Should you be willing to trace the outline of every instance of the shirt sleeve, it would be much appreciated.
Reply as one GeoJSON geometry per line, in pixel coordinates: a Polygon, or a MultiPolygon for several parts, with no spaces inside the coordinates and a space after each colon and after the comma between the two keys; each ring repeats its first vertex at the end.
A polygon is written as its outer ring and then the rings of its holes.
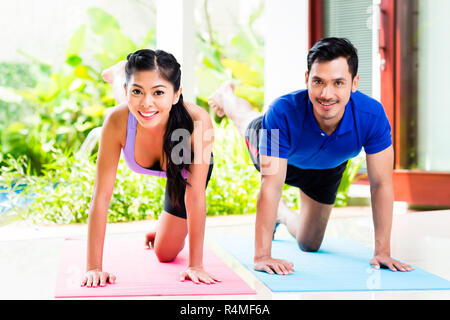
{"type": "Polygon", "coordinates": [[[392,145],[391,127],[389,121],[383,108],[381,104],[377,104],[378,111],[373,120],[366,124],[369,128],[367,137],[364,145],[364,149],[366,154],[372,154],[377,153],[387,148],[392,145]]]}
{"type": "Polygon", "coordinates": [[[286,102],[282,100],[279,100],[274,102],[274,103],[264,115],[262,121],[259,148],[260,154],[287,159],[289,154],[290,146],[290,137],[286,111],[286,102]]]}

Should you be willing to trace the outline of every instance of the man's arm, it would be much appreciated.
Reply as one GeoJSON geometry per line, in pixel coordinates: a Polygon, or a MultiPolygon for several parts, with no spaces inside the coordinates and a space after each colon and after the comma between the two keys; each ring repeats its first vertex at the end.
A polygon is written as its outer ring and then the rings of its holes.
{"type": "Polygon", "coordinates": [[[287,159],[261,155],[261,188],[258,196],[257,205],[257,212],[255,228],[255,246],[254,269],[267,272],[271,274],[275,273],[280,274],[290,274],[293,270],[293,264],[287,261],[278,259],[272,259],[271,254],[271,246],[273,233],[279,204],[285,179],[287,166],[287,159]]]}
{"type": "Polygon", "coordinates": [[[368,174],[370,183],[371,199],[375,236],[375,250],[374,257],[370,263],[376,268],[383,267],[387,267],[394,271],[409,271],[414,268],[391,258],[390,245],[391,230],[392,226],[393,206],[393,187],[392,183],[393,165],[393,147],[391,146],[384,150],[374,154],[367,154],[366,158],[368,174]]]}

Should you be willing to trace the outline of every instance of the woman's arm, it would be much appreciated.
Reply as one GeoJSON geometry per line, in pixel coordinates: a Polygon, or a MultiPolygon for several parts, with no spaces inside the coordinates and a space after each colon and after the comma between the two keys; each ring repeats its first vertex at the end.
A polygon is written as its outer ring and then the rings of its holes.
{"type": "Polygon", "coordinates": [[[102,260],[104,240],[106,228],[107,213],[111,196],[113,191],[121,148],[119,133],[119,115],[116,109],[106,119],[103,126],[100,142],[97,161],[97,168],[94,186],[93,196],[91,202],[89,211],[88,226],[87,254],[86,273],[80,285],[95,286],[99,284],[103,286],[108,279],[112,283],[116,277],[107,273],[102,271],[102,260]]]}
{"type": "Polygon", "coordinates": [[[189,267],[184,276],[190,277],[193,281],[198,282],[198,280],[209,283],[213,283],[218,280],[203,270],[203,247],[205,230],[206,214],[206,198],[205,187],[210,164],[211,155],[214,137],[214,132],[211,120],[208,113],[202,109],[198,118],[194,122],[194,130],[191,139],[191,145],[194,151],[194,157],[193,162],[190,166],[190,171],[187,178],[189,184],[186,188],[185,197],[185,202],[187,213],[187,223],[189,238],[189,267]]]}

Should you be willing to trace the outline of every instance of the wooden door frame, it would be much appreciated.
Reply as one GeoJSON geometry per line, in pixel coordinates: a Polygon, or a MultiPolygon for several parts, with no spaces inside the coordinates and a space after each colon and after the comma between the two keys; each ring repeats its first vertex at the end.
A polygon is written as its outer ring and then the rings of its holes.
{"type": "Polygon", "coordinates": [[[308,30],[309,32],[308,37],[309,49],[319,40],[323,37],[323,0],[308,0],[308,18],[309,26],[308,30]]]}

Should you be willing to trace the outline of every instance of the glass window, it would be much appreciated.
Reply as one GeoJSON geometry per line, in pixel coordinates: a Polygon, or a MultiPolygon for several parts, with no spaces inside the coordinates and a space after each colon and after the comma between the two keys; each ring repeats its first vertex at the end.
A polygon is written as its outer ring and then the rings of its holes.
{"type": "Polygon", "coordinates": [[[450,105],[449,97],[450,79],[449,75],[450,67],[449,53],[450,49],[450,20],[448,16],[450,9],[450,0],[419,0],[418,33],[418,94],[417,129],[418,133],[417,158],[419,169],[430,171],[450,171],[450,135],[449,131],[450,105]]]}
{"type": "Polygon", "coordinates": [[[343,37],[349,39],[358,50],[359,62],[358,72],[360,76],[359,90],[368,95],[372,96],[373,64],[372,65],[373,55],[373,31],[372,24],[373,0],[324,0],[324,37],[343,37]]]}

